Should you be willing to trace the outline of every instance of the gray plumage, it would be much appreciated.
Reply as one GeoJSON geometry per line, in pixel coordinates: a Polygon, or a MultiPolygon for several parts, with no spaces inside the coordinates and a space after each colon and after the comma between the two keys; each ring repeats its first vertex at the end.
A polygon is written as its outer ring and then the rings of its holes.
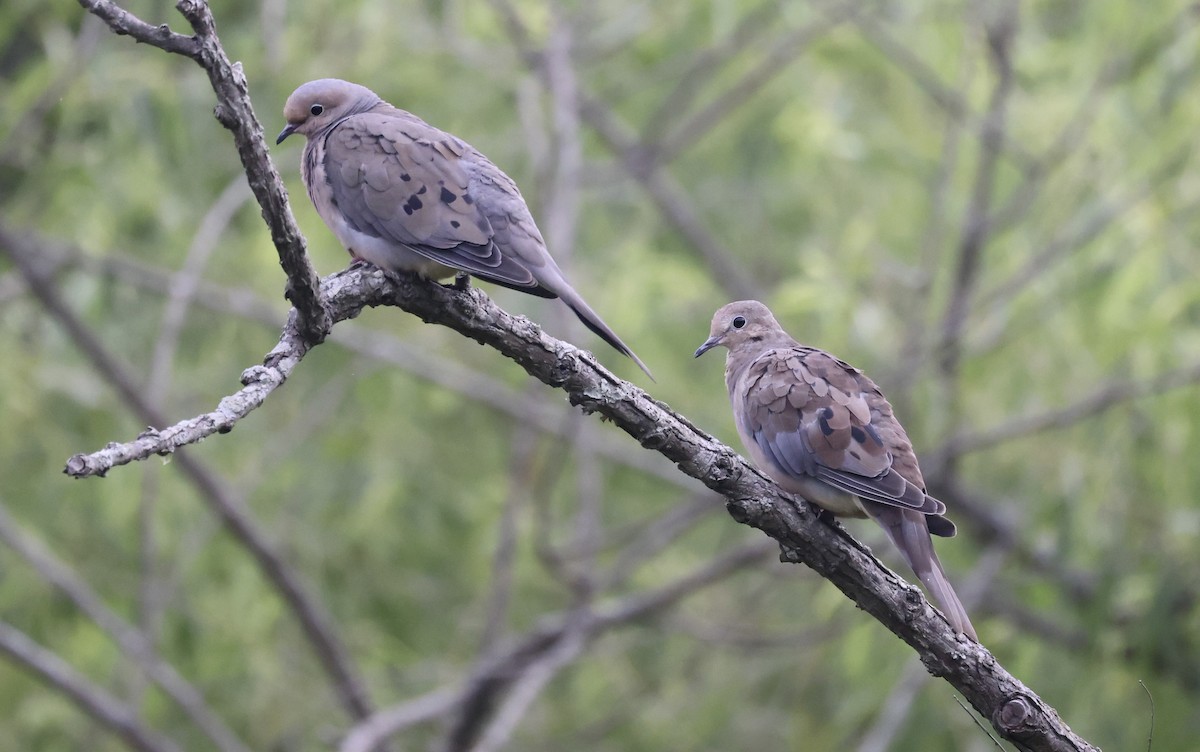
{"type": "Polygon", "coordinates": [[[695,352],[697,357],[717,345],[728,348],[725,376],[738,433],[755,463],[785,490],[798,494],[838,516],[868,517],[879,523],[923,584],[935,598],[955,630],[977,640],[977,635],[933,548],[931,534],[949,537],[957,533],[954,524],[944,516],[946,504],[928,495],[912,444],[881,391],[865,374],[824,351],[800,344],[783,330],[766,306],[754,300],[727,304],[714,315],[708,340],[695,352]]]}
{"type": "Polygon", "coordinates": [[[566,280],[551,256],[516,183],[482,154],[467,143],[386,102],[363,86],[335,79],[321,79],[303,84],[289,96],[283,111],[287,122],[276,143],[296,132],[308,138],[302,158],[302,178],[316,210],[353,257],[387,270],[415,272],[435,280],[461,272],[539,297],[561,298],[588,328],[651,375],[645,365],[600,318],[566,280]]]}

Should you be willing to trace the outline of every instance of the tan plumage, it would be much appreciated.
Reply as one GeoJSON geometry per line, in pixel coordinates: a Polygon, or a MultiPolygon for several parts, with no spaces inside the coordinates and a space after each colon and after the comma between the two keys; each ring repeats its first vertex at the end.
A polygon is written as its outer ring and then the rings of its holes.
{"type": "Polygon", "coordinates": [[[766,306],[756,301],[740,301],[723,306],[714,316],[709,337],[696,352],[697,357],[717,345],[728,348],[725,375],[737,430],[754,462],[784,489],[800,495],[838,516],[869,517],[880,524],[918,577],[936,599],[953,627],[977,641],[977,636],[934,551],[930,534],[949,537],[956,533],[955,525],[945,517],[945,504],[928,495],[912,444],[881,391],[865,374],[824,351],[800,344],[783,330],[766,306]]]}
{"type": "Polygon", "coordinates": [[[353,257],[391,271],[410,271],[438,280],[460,272],[541,297],[561,298],[586,326],[650,375],[645,365],[598,316],[568,282],[546,249],[545,243],[515,182],[471,145],[386,102],[365,87],[335,79],[320,79],[302,85],[289,96],[283,111],[288,124],[279,135],[277,144],[295,132],[308,138],[302,158],[302,177],[316,210],[353,257]]]}

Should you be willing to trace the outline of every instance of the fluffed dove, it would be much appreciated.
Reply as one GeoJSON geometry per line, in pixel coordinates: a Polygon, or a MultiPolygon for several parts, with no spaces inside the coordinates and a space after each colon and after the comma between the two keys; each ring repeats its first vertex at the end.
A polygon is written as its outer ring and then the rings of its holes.
{"type": "Polygon", "coordinates": [[[955,535],[955,525],[944,516],[946,505],[926,493],[923,477],[910,441],[881,391],[865,374],[822,350],[802,345],[784,331],[766,306],[756,301],[738,301],[719,308],[712,321],[709,338],[695,351],[696,358],[716,346],[728,347],[725,376],[738,432],[755,463],[785,490],[803,496],[836,516],[868,517],[879,523],[923,584],[934,595],[954,629],[977,641],[976,633],[933,548],[930,534],[949,537],[955,535]]]}
{"type": "Polygon", "coordinates": [[[562,299],[588,328],[651,375],[644,364],[601,319],[566,280],[551,256],[516,183],[471,145],[386,102],[366,87],[336,79],[319,79],[301,85],[288,98],[283,111],[287,124],[277,138],[277,144],[296,132],[308,138],[302,157],[302,177],[317,212],[353,257],[390,271],[409,271],[438,280],[462,271],[484,280],[541,297],[562,299]]]}

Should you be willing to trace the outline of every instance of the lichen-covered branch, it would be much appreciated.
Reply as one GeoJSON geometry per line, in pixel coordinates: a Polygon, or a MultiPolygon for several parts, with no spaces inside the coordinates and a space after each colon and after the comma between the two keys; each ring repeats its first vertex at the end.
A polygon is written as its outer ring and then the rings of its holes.
{"type": "Polygon", "coordinates": [[[232,134],[250,186],[259,204],[288,279],[288,296],[298,312],[300,333],[307,341],[315,343],[323,340],[331,325],[328,315],[320,306],[319,278],[307,255],[305,241],[296,224],[282,180],[269,157],[262,127],[253,110],[244,73],[240,64],[231,62],[220,43],[210,9],[204,0],[178,0],[176,7],[196,32],[190,37],[171,32],[165,23],[154,27],[108,0],[79,0],[80,5],[106,22],[114,32],[193,59],[207,72],[217,99],[215,116],[232,134]]]}
{"type": "MultiPolygon", "coordinates": [[[[733,519],[761,530],[780,544],[783,560],[809,565],[917,651],[930,674],[947,679],[1004,737],[1023,750],[1090,750],[1095,748],[1072,732],[1050,706],[1006,671],[985,648],[956,633],[915,588],[887,569],[839,527],[821,522],[812,508],[785,495],[732,451],[640,388],[611,374],[589,353],[551,337],[527,319],[507,314],[478,289],[457,290],[413,277],[393,277],[374,269],[355,268],[318,280],[307,259],[281,183],[268,158],[260,127],[249,101],[247,83],[240,67],[228,60],[218,40],[210,10],[202,0],[179,0],[177,6],[196,34],[187,38],[144,23],[105,0],[79,0],[83,6],[105,20],[114,31],[194,59],[206,70],[218,98],[217,119],[232,131],[244,166],[287,271],[294,308],[276,347],[263,364],[243,375],[244,388],[193,427],[180,427],[164,439],[162,431],[145,433],[129,445],[117,445],[110,458],[75,457],[67,471],[79,476],[102,473],[106,462],[166,451],[230,427],[279,387],[310,347],[320,342],[334,322],[354,317],[367,306],[393,305],[498,350],[542,382],[566,392],[572,405],[607,419],[647,448],[668,457],[681,470],[724,496],[733,519]]],[[[1006,63],[1003,44],[996,44],[997,58],[1006,63]]],[[[996,94],[1002,103],[1006,88],[996,94]]]]}
{"type": "MultiPolygon", "coordinates": [[[[664,454],[683,471],[726,497],[728,511],[737,521],[762,530],[781,544],[784,560],[809,565],[916,650],[931,673],[946,679],[1006,738],[1026,750],[1086,750],[1094,748],[1070,731],[1052,708],[1000,666],[987,650],[957,635],[916,589],[879,563],[870,552],[839,529],[820,522],[810,507],[795,502],[728,448],[640,388],[613,375],[589,353],[547,335],[533,321],[504,312],[479,289],[460,291],[413,277],[394,278],[377,270],[358,268],[331,275],[322,284],[322,298],[334,321],[351,318],[368,306],[393,305],[492,347],[546,384],[565,390],[573,404],[610,420],[646,448],[664,454]]],[[[274,356],[287,359],[299,356],[285,352],[284,342],[300,342],[292,316],[274,356]]]]}

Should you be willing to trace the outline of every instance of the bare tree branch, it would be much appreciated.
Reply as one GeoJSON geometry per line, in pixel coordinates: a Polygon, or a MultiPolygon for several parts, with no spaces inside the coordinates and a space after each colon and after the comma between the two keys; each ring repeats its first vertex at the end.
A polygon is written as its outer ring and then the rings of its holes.
{"type": "Polygon", "coordinates": [[[503,633],[511,602],[517,546],[517,513],[522,501],[529,496],[529,479],[535,455],[536,436],[525,424],[517,424],[508,445],[510,449],[509,489],[506,496],[497,527],[497,540],[490,570],[490,583],[485,611],[486,615],[477,653],[481,656],[489,655],[503,633]]]}
{"type": "MultiPolygon", "coordinates": [[[[714,280],[735,298],[756,298],[761,296],[729,249],[723,246],[706,227],[701,217],[690,204],[682,187],[661,168],[647,159],[641,143],[616,117],[607,106],[581,88],[577,93],[581,117],[603,140],[629,174],[642,185],[663,216],[694,249],[712,270],[714,280]]],[[[541,64],[544,55],[533,44],[522,20],[508,0],[491,0],[501,17],[512,41],[529,67],[545,76],[545,66],[541,64]]]]}
{"type": "MultiPolygon", "coordinates": [[[[981,117],[973,111],[966,97],[944,82],[934,69],[917,55],[910,46],[897,39],[888,28],[871,14],[857,12],[858,4],[848,3],[843,0],[820,0],[828,12],[843,11],[848,4],[852,13],[850,17],[862,32],[865,39],[891,60],[897,69],[909,77],[936,104],[952,116],[969,125],[981,139],[985,138],[989,127],[987,115],[981,117]]],[[[1006,132],[999,134],[999,142],[1005,154],[1023,169],[1028,169],[1036,160],[1021,144],[1008,137],[1006,132]]],[[[986,4],[978,7],[995,11],[995,7],[986,4]]]]}
{"type": "Polygon", "coordinates": [[[701,109],[691,115],[658,144],[644,146],[642,150],[648,160],[660,165],[668,163],[694,144],[762,90],[771,81],[808,50],[810,46],[840,24],[855,11],[853,6],[847,5],[830,12],[822,19],[783,35],[768,48],[758,63],[701,109]]]}
{"type": "MultiPolygon", "coordinates": [[[[564,408],[558,400],[547,400],[544,394],[516,391],[502,380],[380,331],[370,330],[346,320],[330,336],[329,343],[364,357],[405,371],[548,434],[566,438],[572,429],[563,422],[564,408]]],[[[79,249],[41,236],[30,230],[6,228],[0,221],[0,244],[18,237],[22,246],[35,258],[46,276],[76,267],[88,273],[106,276],[133,287],[169,296],[178,284],[177,273],[116,254],[97,259],[79,249]]],[[[84,460],[98,475],[120,464],[147,459],[220,432],[229,425],[222,421],[192,418],[158,431],[158,440],[138,441],[84,460]],[[179,433],[194,431],[185,441],[179,433]]],[[[248,289],[232,288],[198,279],[194,303],[212,311],[233,314],[275,329],[282,317],[273,305],[248,289]]],[[[593,436],[596,450],[605,459],[633,469],[691,492],[698,486],[657,457],[640,450],[606,431],[593,436]]],[[[20,271],[14,271],[0,283],[0,303],[28,290],[20,271]]]]}
{"type": "MultiPolygon", "coordinates": [[[[327,310],[330,317],[314,327],[312,317],[293,310],[280,342],[296,338],[304,344],[283,349],[300,355],[328,329],[328,322],[353,317],[366,306],[394,305],[494,348],[548,385],[563,389],[585,413],[599,413],[640,442],[678,464],[681,471],[700,480],[726,497],[728,510],[736,521],[758,528],[779,542],[786,561],[805,563],[826,578],[916,650],[931,673],[947,678],[1008,740],[1029,751],[1095,749],[1068,729],[1056,712],[1010,674],[982,647],[957,634],[914,588],[886,569],[838,526],[823,524],[809,505],[797,503],[747,465],[735,453],[638,388],[613,376],[586,352],[545,335],[535,324],[502,311],[478,289],[459,291],[415,278],[354,269],[330,276],[323,285],[309,277],[308,299],[296,302],[301,311],[327,310]]],[[[226,59],[217,42],[208,8],[196,0],[180,0],[179,6],[197,33],[195,54],[202,58],[220,102],[217,118],[233,130],[249,174],[260,168],[254,146],[261,147],[261,132],[249,107],[244,77],[226,59]]],[[[563,637],[565,621],[556,629],[532,636],[518,662],[526,669],[563,637]]],[[[281,193],[262,195],[252,173],[251,182],[272,228],[288,212],[281,193]]],[[[1006,62],[1011,31],[1002,20],[990,27],[990,39],[996,61],[1006,62]]],[[[194,472],[196,482],[209,484],[211,495],[220,496],[212,476],[194,472]]],[[[104,4],[96,0],[80,0],[88,8],[104,4]]],[[[584,118],[588,117],[588,103],[581,97],[584,118]]],[[[302,256],[304,247],[298,242],[293,248],[302,256]]],[[[981,205],[986,206],[988,196],[981,191],[981,205]]]]}
{"type": "Polygon", "coordinates": [[[175,355],[182,332],[187,321],[187,313],[198,292],[204,269],[211,255],[219,245],[220,239],[237,211],[251,198],[240,176],[228,184],[203,217],[185,257],[184,265],[172,279],[146,380],[149,402],[160,403],[166,396],[175,355]]]}
{"type": "MultiPolygon", "coordinates": [[[[917,660],[909,660],[905,666],[869,727],[859,737],[857,752],[886,752],[893,747],[894,739],[903,729],[920,694],[920,690],[929,683],[930,677],[917,660]]],[[[969,577],[963,592],[963,601],[968,610],[973,611],[982,599],[983,592],[994,580],[1007,557],[1007,551],[997,545],[986,549],[969,577]]]]}
{"type": "Polygon", "coordinates": [[[555,675],[581,655],[586,643],[588,614],[584,609],[576,618],[569,620],[562,635],[551,648],[545,651],[527,665],[508,692],[505,700],[481,735],[477,743],[471,747],[471,752],[497,752],[505,746],[515,731],[528,709],[555,675]]]}
{"type": "Polygon", "coordinates": [[[131,748],[143,752],[182,752],[182,748],[173,741],[143,725],[132,708],[121,702],[105,690],[95,685],[55,654],[35,642],[22,632],[6,622],[0,620],[0,651],[35,675],[48,685],[67,696],[83,713],[120,738],[131,748]]]}
{"type": "MultiPolygon", "coordinates": [[[[335,634],[332,621],[303,585],[300,579],[269,543],[243,502],[213,473],[190,455],[179,454],[176,463],[204,500],[254,559],[267,578],[293,612],[321,665],[329,675],[334,692],[350,716],[359,719],[370,715],[371,709],[364,682],[358,676],[347,651],[335,634]]],[[[23,244],[23,239],[0,228],[0,248],[7,251],[44,307],[61,325],[75,344],[92,362],[93,366],[140,419],[149,423],[164,422],[158,409],[147,401],[129,371],[108,352],[67,304],[39,267],[39,259],[23,244]]],[[[292,338],[303,343],[298,327],[298,316],[294,310],[290,320],[292,338]]]]}
{"type": "Polygon", "coordinates": [[[765,34],[772,30],[780,20],[781,6],[775,2],[765,2],[757,8],[748,11],[740,20],[735,28],[718,44],[704,49],[692,50],[688,62],[687,69],[676,77],[677,82],[673,90],[665,96],[645,122],[643,131],[650,140],[660,140],[680,114],[689,110],[702,89],[722,67],[746,50],[759,43],[765,34]]]}
{"type": "MultiPolygon", "coordinates": [[[[478,288],[459,291],[413,277],[390,278],[378,270],[351,269],[327,277],[321,291],[335,322],[358,314],[364,306],[396,305],[430,322],[439,323],[500,351],[541,381],[565,390],[571,402],[589,413],[598,412],[647,447],[663,454],[682,470],[725,496],[730,514],[738,521],[762,530],[782,544],[788,561],[807,563],[918,651],[931,671],[948,679],[1008,739],[1024,749],[1091,749],[1065,726],[1054,711],[1000,666],[982,647],[965,644],[914,588],[885,568],[860,545],[839,529],[820,523],[809,505],[797,506],[730,450],[635,386],[614,377],[587,352],[550,337],[529,320],[503,312],[478,288]],[[1065,739],[1047,747],[1048,738],[1065,739]]],[[[283,336],[298,339],[293,315],[283,336]]]]}
{"type": "Polygon", "coordinates": [[[1184,167],[1193,151],[1193,144],[1189,141],[1170,151],[1152,170],[1143,183],[1112,192],[1115,194],[1088,207],[1067,227],[1046,242],[1044,246],[1028,257],[1018,270],[980,293],[977,299],[976,309],[1002,304],[1016,295],[1058,263],[1068,258],[1073,253],[1085,247],[1114,222],[1136,207],[1151,195],[1166,180],[1184,167]]]}
{"type": "Polygon", "coordinates": [[[1101,414],[1114,407],[1141,398],[1164,393],[1200,382],[1200,363],[1196,363],[1141,381],[1115,381],[1097,388],[1090,394],[1060,408],[1017,418],[993,427],[974,432],[964,432],[953,436],[929,454],[935,465],[946,457],[957,457],[991,448],[1002,443],[1040,433],[1067,428],[1101,414]]]}
{"type": "Polygon", "coordinates": [[[123,619],[105,605],[99,595],[75,572],[55,557],[51,551],[25,531],[10,517],[5,506],[0,502],[0,540],[22,556],[42,578],[62,591],[79,609],[108,634],[124,655],[137,664],[140,670],[164,691],[222,752],[248,752],[249,748],[212,710],[200,692],[157,654],[147,635],[123,619]]]}
{"type": "Polygon", "coordinates": [[[449,689],[439,689],[404,703],[379,712],[354,727],[341,743],[338,752],[371,752],[377,749],[390,737],[412,726],[435,719],[446,714],[461,701],[461,692],[449,689]]]}
{"type": "Polygon", "coordinates": [[[136,40],[193,59],[207,72],[218,101],[215,114],[219,122],[232,132],[249,184],[259,203],[288,278],[288,297],[296,307],[301,336],[310,343],[321,342],[327,334],[332,323],[319,305],[319,279],[307,256],[304,239],[295,222],[281,178],[269,158],[261,127],[249,99],[248,85],[240,64],[231,63],[220,44],[211,11],[203,0],[178,0],[175,7],[190,23],[196,35],[189,37],[174,33],[164,24],[156,27],[146,23],[109,0],[78,0],[82,7],[105,21],[115,33],[130,35],[136,40]]]}
{"type": "Polygon", "coordinates": [[[1107,60],[1081,99],[1074,113],[1067,119],[1055,138],[1042,154],[1023,166],[1024,179],[1011,190],[1008,201],[997,209],[989,221],[997,232],[1014,225],[1026,216],[1030,208],[1036,205],[1048,180],[1070,157],[1083,151],[1088,133],[1097,122],[1096,111],[1103,100],[1102,95],[1137,68],[1141,61],[1160,55],[1186,34],[1194,31],[1200,18],[1195,4],[1187,3],[1138,44],[1136,48],[1122,54],[1114,49],[1114,56],[1107,60]]]}
{"type": "MultiPolygon", "coordinates": [[[[478,665],[463,687],[461,703],[442,747],[442,752],[456,752],[473,749],[499,698],[533,666],[540,664],[547,655],[559,649],[565,639],[574,639],[570,632],[576,632],[583,642],[590,642],[609,630],[650,617],[673,606],[686,597],[745,568],[761,562],[766,553],[777,548],[772,541],[757,541],[725,553],[675,580],[655,589],[623,597],[586,611],[577,608],[568,613],[543,617],[539,626],[520,639],[510,643],[506,652],[497,652],[478,665]]],[[[574,654],[567,650],[567,662],[573,660],[574,654]]]]}
{"type": "MultiPolygon", "coordinates": [[[[942,319],[939,349],[939,366],[945,380],[949,383],[956,381],[962,352],[961,339],[971,297],[975,289],[983,250],[989,238],[988,216],[990,212],[997,165],[1002,152],[1006,127],[1006,107],[1013,85],[1012,46],[1017,30],[1017,5],[1015,0],[1006,0],[991,9],[997,15],[985,23],[990,58],[996,77],[980,140],[980,154],[973,187],[961,236],[951,296],[942,319]]],[[[947,390],[953,395],[960,391],[956,388],[947,390]]]]}

